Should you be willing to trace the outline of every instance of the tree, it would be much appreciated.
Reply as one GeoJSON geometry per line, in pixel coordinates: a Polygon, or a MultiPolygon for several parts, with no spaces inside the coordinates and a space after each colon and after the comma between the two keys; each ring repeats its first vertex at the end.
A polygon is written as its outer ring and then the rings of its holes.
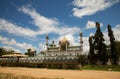
{"type": "Polygon", "coordinates": [[[87,60],[85,55],[78,55],[77,58],[78,56],[78,60],[77,60],[79,64],[83,65],[82,66],[86,64],[86,60],[87,60]]]}
{"type": "Polygon", "coordinates": [[[13,54],[15,51],[12,49],[6,50],[8,49],[2,48],[0,48],[0,56],[8,54],[13,54]]]}
{"type": "Polygon", "coordinates": [[[113,32],[110,25],[108,23],[108,35],[110,40],[110,44],[111,56],[112,64],[117,64],[118,56],[116,49],[115,39],[113,33],[113,32]]]}
{"type": "Polygon", "coordinates": [[[116,49],[118,55],[116,56],[120,57],[120,41],[115,41],[116,49]]]}
{"type": "Polygon", "coordinates": [[[7,52],[5,48],[0,48],[0,56],[5,55],[7,52]]]}
{"type": "Polygon", "coordinates": [[[27,52],[25,52],[25,55],[27,55],[31,57],[35,56],[36,52],[36,50],[32,49],[27,49],[27,52]]]}
{"type": "Polygon", "coordinates": [[[7,50],[7,54],[12,54],[16,52],[12,49],[8,49],[10,50],[7,50]]]}
{"type": "Polygon", "coordinates": [[[89,47],[89,53],[88,57],[90,65],[91,64],[95,64],[95,60],[94,47],[94,36],[90,36],[89,39],[89,45],[90,49],[89,47]]]}
{"type": "Polygon", "coordinates": [[[96,27],[97,29],[94,37],[95,41],[94,40],[95,50],[98,50],[97,55],[98,53],[98,57],[97,61],[98,61],[102,64],[106,64],[107,60],[106,47],[106,45],[104,43],[103,33],[101,32],[100,25],[97,21],[96,23],[96,27]]]}

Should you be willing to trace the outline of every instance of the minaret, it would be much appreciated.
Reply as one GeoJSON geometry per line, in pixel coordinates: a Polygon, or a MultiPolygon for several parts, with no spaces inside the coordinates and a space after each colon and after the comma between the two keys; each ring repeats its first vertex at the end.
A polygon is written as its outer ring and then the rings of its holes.
{"type": "Polygon", "coordinates": [[[61,41],[59,41],[59,53],[60,55],[61,45],[61,41]]]}
{"type": "Polygon", "coordinates": [[[81,31],[80,33],[80,49],[83,50],[83,43],[82,36],[83,36],[81,31]]]}
{"type": "Polygon", "coordinates": [[[55,47],[55,41],[53,39],[52,43],[52,47],[55,47]]]}
{"type": "Polygon", "coordinates": [[[48,42],[49,38],[47,33],[46,36],[46,55],[48,51],[48,42]]]}

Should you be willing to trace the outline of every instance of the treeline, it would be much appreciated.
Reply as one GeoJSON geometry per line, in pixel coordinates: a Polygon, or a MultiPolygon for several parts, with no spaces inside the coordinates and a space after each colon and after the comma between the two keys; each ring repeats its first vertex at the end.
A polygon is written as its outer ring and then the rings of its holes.
{"type": "Polygon", "coordinates": [[[8,54],[12,54],[16,52],[12,49],[10,49],[8,50],[2,47],[0,47],[0,56],[8,54]]]}
{"type": "Polygon", "coordinates": [[[92,36],[89,37],[89,42],[90,48],[88,58],[90,64],[96,64],[105,65],[108,61],[109,58],[110,60],[110,62],[115,65],[117,65],[118,60],[119,62],[120,52],[120,43],[119,41],[115,41],[115,39],[112,29],[110,25],[107,26],[109,39],[110,41],[110,45],[107,46],[104,42],[105,42],[104,38],[102,37],[104,36],[102,32],[101,33],[100,25],[97,21],[96,24],[96,33],[92,36]]]}

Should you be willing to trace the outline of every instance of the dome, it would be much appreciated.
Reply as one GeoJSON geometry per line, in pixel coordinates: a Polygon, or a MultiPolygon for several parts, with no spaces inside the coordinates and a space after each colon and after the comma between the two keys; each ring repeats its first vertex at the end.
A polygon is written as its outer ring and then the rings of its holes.
{"type": "Polygon", "coordinates": [[[64,42],[68,41],[65,36],[61,41],[61,43],[66,43],[64,42]]]}
{"type": "Polygon", "coordinates": [[[32,47],[30,51],[32,52],[34,52],[37,51],[33,48],[32,47]]]}
{"type": "Polygon", "coordinates": [[[60,47],[60,50],[64,51],[68,49],[66,48],[68,48],[70,44],[68,40],[67,40],[65,36],[59,43],[60,47]]]}
{"type": "Polygon", "coordinates": [[[61,41],[61,44],[64,45],[67,43],[69,46],[69,42],[66,38],[65,36],[61,41]]]}

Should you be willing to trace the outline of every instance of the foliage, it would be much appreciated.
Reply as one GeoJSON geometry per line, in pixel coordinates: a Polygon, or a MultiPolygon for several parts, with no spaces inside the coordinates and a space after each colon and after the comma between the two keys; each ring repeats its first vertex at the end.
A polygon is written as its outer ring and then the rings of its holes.
{"type": "Polygon", "coordinates": [[[119,57],[120,57],[120,41],[115,41],[116,49],[117,52],[119,57]]]}
{"type": "Polygon", "coordinates": [[[0,50],[0,56],[8,54],[13,54],[14,52],[15,51],[11,49],[9,50],[6,49],[1,47],[0,50]]]}
{"type": "Polygon", "coordinates": [[[6,54],[6,49],[2,48],[0,48],[0,56],[1,56],[5,54],[6,54]]]}
{"type": "Polygon", "coordinates": [[[89,37],[89,41],[90,49],[88,57],[90,64],[94,64],[99,61],[101,63],[99,64],[105,65],[109,57],[111,60],[113,65],[114,63],[116,65],[118,61],[120,54],[120,42],[116,41],[115,43],[115,39],[113,33],[113,32],[110,25],[108,25],[107,29],[108,27],[108,34],[110,41],[110,45],[107,47],[106,46],[104,42],[103,33],[101,32],[100,25],[97,21],[96,24],[96,28],[97,28],[96,32],[94,36],[89,37]],[[106,49],[107,48],[108,48],[108,50],[106,49]],[[109,49],[110,48],[110,51],[109,49]]]}
{"type": "Polygon", "coordinates": [[[83,68],[81,69],[86,70],[98,70],[111,71],[109,70],[114,71],[120,71],[120,66],[118,65],[105,65],[101,66],[93,65],[86,65],[81,67],[83,68]]]}
{"type": "Polygon", "coordinates": [[[27,55],[31,57],[35,56],[36,52],[35,49],[33,52],[32,49],[27,49],[27,52],[25,52],[25,55],[27,55]]]}
{"type": "Polygon", "coordinates": [[[103,65],[106,64],[107,60],[106,45],[104,43],[103,33],[101,32],[100,25],[97,21],[96,23],[96,28],[97,28],[96,32],[94,36],[89,37],[89,41],[90,49],[89,56],[88,56],[90,64],[96,64],[94,63],[99,64],[98,61],[101,62],[99,63],[103,65]]]}
{"type": "Polygon", "coordinates": [[[110,41],[110,45],[111,55],[111,59],[113,64],[117,64],[118,56],[116,49],[115,39],[113,33],[113,32],[110,25],[108,25],[108,34],[110,41]]]}
{"type": "Polygon", "coordinates": [[[77,56],[78,58],[78,63],[82,65],[85,65],[86,63],[87,58],[86,57],[85,55],[79,55],[77,56]]]}
{"type": "Polygon", "coordinates": [[[96,51],[97,50],[98,50],[97,54],[98,52],[98,57],[97,62],[99,60],[101,64],[105,64],[107,61],[106,47],[106,45],[104,43],[103,33],[101,32],[100,25],[97,21],[96,23],[96,27],[97,29],[94,37],[95,39],[94,43],[96,51]]]}
{"type": "Polygon", "coordinates": [[[89,38],[89,42],[90,48],[88,57],[90,64],[95,64],[95,59],[94,46],[94,36],[90,36],[89,38]]]}

